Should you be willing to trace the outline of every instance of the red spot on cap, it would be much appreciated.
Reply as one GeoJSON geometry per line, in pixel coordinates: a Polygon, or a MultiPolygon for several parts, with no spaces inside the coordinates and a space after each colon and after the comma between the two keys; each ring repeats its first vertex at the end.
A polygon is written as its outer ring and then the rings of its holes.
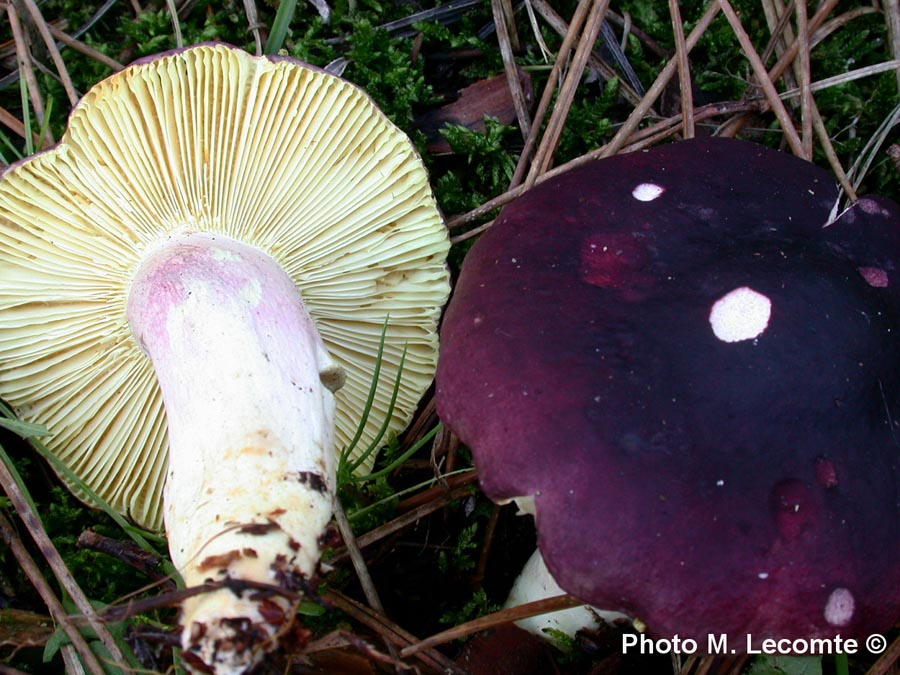
{"type": "Polygon", "coordinates": [[[836,467],[832,461],[823,457],[819,457],[816,461],[816,468],[815,466],[817,480],[820,485],[825,488],[834,488],[838,483],[838,479],[836,467]]]}
{"type": "Polygon", "coordinates": [[[779,534],[786,540],[794,540],[813,524],[816,514],[816,505],[807,488],[801,480],[789,479],[776,484],[769,496],[769,505],[779,534]]]}
{"type": "Polygon", "coordinates": [[[590,235],[582,241],[580,254],[581,268],[581,278],[588,284],[605,288],[631,288],[645,285],[652,282],[652,278],[644,272],[649,256],[645,247],[630,234],[622,233],[602,233],[590,235]]]}
{"type": "Polygon", "coordinates": [[[873,267],[859,267],[858,270],[869,285],[878,288],[886,288],[889,284],[889,278],[887,272],[881,268],[873,267]]]}

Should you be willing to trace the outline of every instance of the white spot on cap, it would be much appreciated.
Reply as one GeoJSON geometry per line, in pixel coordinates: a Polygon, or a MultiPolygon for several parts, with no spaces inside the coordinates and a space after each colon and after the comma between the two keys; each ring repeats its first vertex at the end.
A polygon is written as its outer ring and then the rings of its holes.
{"type": "Polygon", "coordinates": [[[735,289],[723,296],[714,303],[709,314],[709,322],[716,337],[725,342],[737,342],[757,338],[768,328],[771,312],[771,302],[768,297],[748,287],[744,286],[735,289]]]}
{"type": "Polygon", "coordinates": [[[855,601],[851,592],[845,588],[838,588],[833,591],[829,597],[824,610],[824,618],[830,625],[837,626],[846,626],[852,618],[855,610],[855,601]]]}
{"type": "Polygon", "coordinates": [[[666,189],[653,183],[641,183],[633,189],[632,196],[639,201],[646,202],[652,201],[659,197],[666,189]]]}

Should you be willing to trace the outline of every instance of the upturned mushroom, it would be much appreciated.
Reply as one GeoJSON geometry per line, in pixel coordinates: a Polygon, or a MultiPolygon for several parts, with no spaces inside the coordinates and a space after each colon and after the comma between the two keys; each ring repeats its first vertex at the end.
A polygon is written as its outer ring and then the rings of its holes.
{"type": "Polygon", "coordinates": [[[50,428],[49,448],[103,499],[144,527],[167,532],[172,559],[188,586],[228,582],[183,603],[181,621],[185,662],[201,672],[243,673],[274,647],[294,616],[296,596],[316,588],[322,538],[331,517],[335,486],[335,451],[347,447],[361,419],[384,325],[388,324],[381,380],[393,383],[403,362],[400,390],[392,409],[390,386],[379,388],[359,447],[365,447],[384,423],[390,432],[404,427],[432,378],[437,349],[436,323],[450,288],[444,262],[449,241],[414,146],[358,88],[325,72],[286,58],[256,58],[224,45],[203,45],[141,61],[95,86],[75,108],[60,144],[8,169],[0,181],[0,392],[23,418],[50,428]]]}
{"type": "Polygon", "coordinates": [[[867,196],[837,217],[837,190],[829,174],[804,161],[752,144],[723,138],[679,143],[595,162],[546,181],[509,206],[468,253],[442,327],[436,398],[440,417],[472,449],[483,489],[495,501],[533,500],[540,550],[558,585],[586,603],[641,619],[652,636],[689,638],[708,648],[707,636],[728,636],[728,650],[756,649],[766,638],[856,637],[889,629],[900,616],[900,507],[898,474],[900,406],[900,207],[886,200],[867,196]]]}

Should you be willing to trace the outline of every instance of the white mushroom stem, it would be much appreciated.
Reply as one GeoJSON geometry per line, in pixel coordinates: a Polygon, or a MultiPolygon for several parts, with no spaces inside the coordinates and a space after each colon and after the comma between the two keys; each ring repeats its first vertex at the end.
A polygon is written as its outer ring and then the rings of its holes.
{"type": "MultiPolygon", "coordinates": [[[[586,605],[538,615],[517,621],[518,626],[534,634],[552,640],[555,631],[573,638],[579,630],[597,630],[601,621],[612,622],[619,619],[630,619],[625,615],[618,612],[602,610],[586,605]]],[[[557,596],[566,593],[557,583],[548,569],[539,550],[535,550],[517,578],[506,600],[505,607],[512,607],[557,596]]]]}
{"type": "MultiPolygon", "coordinates": [[[[291,592],[301,591],[317,576],[321,538],[331,518],[335,478],[332,452],[334,391],[342,382],[342,372],[329,357],[293,281],[271,257],[256,249],[215,233],[178,234],[150,248],[137,271],[129,294],[128,317],[133,333],[153,363],[165,401],[169,435],[169,465],[164,497],[165,521],[172,560],[189,587],[212,581],[254,582],[276,586],[291,592]]],[[[187,662],[202,671],[221,675],[247,672],[274,644],[292,614],[291,602],[283,596],[236,584],[188,599],[182,607],[182,640],[187,662]]]]}

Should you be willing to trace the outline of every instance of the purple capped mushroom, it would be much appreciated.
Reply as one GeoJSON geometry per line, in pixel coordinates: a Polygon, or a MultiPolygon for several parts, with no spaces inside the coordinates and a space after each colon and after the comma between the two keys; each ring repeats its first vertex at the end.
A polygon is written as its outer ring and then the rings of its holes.
{"type": "Polygon", "coordinates": [[[898,482],[900,394],[900,207],[884,199],[866,197],[837,217],[838,191],[828,173],[805,161],[743,141],[704,138],[599,161],[546,181],[509,206],[468,254],[443,325],[437,380],[438,412],[445,423],[472,449],[485,493],[496,501],[533,500],[540,550],[557,584],[586,603],[641,619],[652,636],[692,638],[706,646],[707,636],[727,634],[734,648],[757,645],[767,638],[858,637],[889,629],[900,616],[900,486],[898,482]]]}

